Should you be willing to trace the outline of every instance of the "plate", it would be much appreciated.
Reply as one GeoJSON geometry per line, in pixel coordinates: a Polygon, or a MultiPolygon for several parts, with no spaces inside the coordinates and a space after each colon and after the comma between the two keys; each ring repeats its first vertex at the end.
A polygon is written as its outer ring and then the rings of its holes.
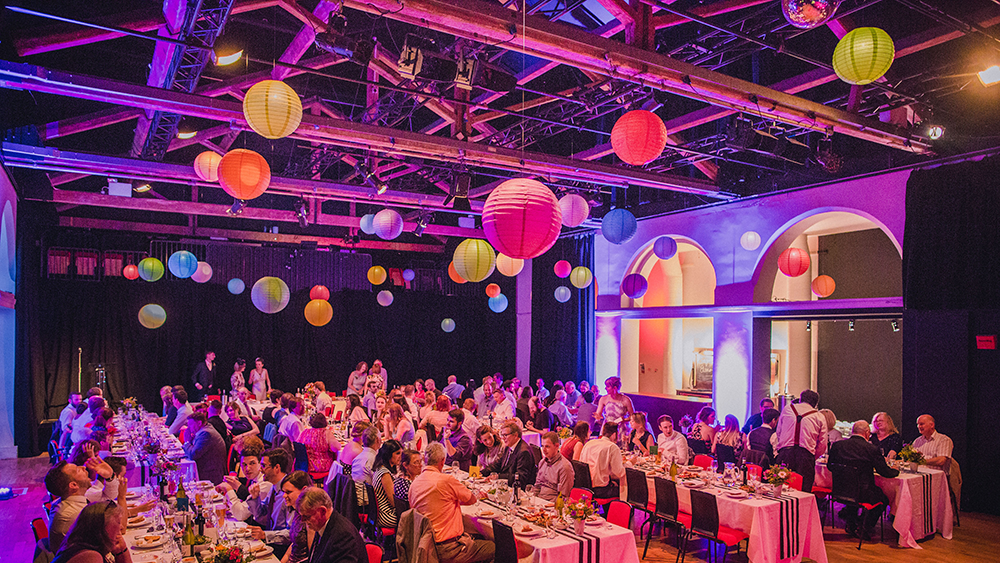
{"type": "Polygon", "coordinates": [[[690,472],[697,473],[703,471],[704,469],[699,466],[694,465],[690,466],[684,467],[684,470],[690,472]]]}
{"type": "Polygon", "coordinates": [[[130,500],[139,497],[140,495],[138,492],[134,491],[127,491],[125,497],[130,500]]]}
{"type": "Polygon", "coordinates": [[[270,556],[273,552],[273,548],[267,545],[263,545],[259,547],[252,547],[251,549],[255,557],[258,559],[264,558],[270,556]]]}
{"type": "Polygon", "coordinates": [[[586,520],[585,523],[587,525],[595,526],[603,524],[605,522],[604,518],[600,517],[591,517],[586,520]]]}
{"type": "Polygon", "coordinates": [[[523,531],[524,526],[515,526],[514,531],[515,535],[526,537],[532,537],[537,536],[543,533],[543,529],[535,526],[529,526],[530,531],[523,531]]]}
{"type": "Polygon", "coordinates": [[[742,498],[747,498],[749,494],[745,491],[739,490],[732,491],[728,491],[725,493],[728,497],[737,499],[742,498]]]}
{"type": "Polygon", "coordinates": [[[147,523],[147,518],[143,516],[138,516],[133,518],[129,518],[127,526],[129,528],[135,528],[143,526],[147,523]]]}
{"type": "Polygon", "coordinates": [[[478,517],[485,518],[495,518],[500,516],[499,512],[495,510],[480,510],[477,514],[478,517]]]}
{"type": "Polygon", "coordinates": [[[704,487],[704,483],[700,481],[688,480],[690,481],[682,481],[681,484],[688,488],[695,489],[704,487]]]}
{"type": "Polygon", "coordinates": [[[158,536],[159,539],[152,541],[147,541],[143,535],[137,538],[135,542],[134,547],[138,549],[149,549],[161,546],[165,543],[166,539],[166,535],[162,534],[158,536]]]}

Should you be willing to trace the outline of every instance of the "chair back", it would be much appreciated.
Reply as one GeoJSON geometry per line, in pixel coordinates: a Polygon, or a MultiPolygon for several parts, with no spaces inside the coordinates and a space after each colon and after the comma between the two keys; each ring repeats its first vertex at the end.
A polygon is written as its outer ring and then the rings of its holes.
{"type": "Polygon", "coordinates": [[[649,495],[647,477],[645,473],[636,469],[625,467],[627,486],[627,502],[631,505],[644,509],[647,507],[649,500],[649,495]]]}
{"type": "Polygon", "coordinates": [[[832,497],[835,501],[847,504],[860,504],[861,482],[860,469],[848,465],[833,463],[828,463],[828,468],[832,475],[832,497]]]}
{"type": "Polygon", "coordinates": [[[713,458],[709,455],[704,454],[700,454],[695,456],[693,463],[693,465],[700,467],[703,469],[709,469],[713,458]]]}
{"type": "Polygon", "coordinates": [[[731,463],[735,464],[737,461],[734,447],[722,444],[716,444],[716,456],[720,470],[724,467],[724,463],[731,463]]]}
{"type": "Polygon", "coordinates": [[[574,471],[574,488],[593,489],[590,470],[589,464],[576,460],[571,460],[574,471]]]}
{"type": "Polygon", "coordinates": [[[382,561],[383,551],[381,547],[376,544],[368,543],[367,542],[366,547],[368,563],[379,563],[382,561]]]}
{"type": "Polygon", "coordinates": [[[53,439],[49,441],[48,448],[48,452],[50,456],[50,463],[54,465],[62,460],[62,453],[58,445],[57,441],[53,439]]]}
{"type": "Polygon", "coordinates": [[[39,517],[32,520],[31,525],[36,543],[49,537],[48,529],[44,519],[39,517]]]}
{"type": "Polygon", "coordinates": [[[787,482],[790,487],[800,491],[802,491],[803,485],[803,476],[795,472],[791,472],[791,473],[787,482]]]}
{"type": "Polygon", "coordinates": [[[309,472],[309,464],[308,453],[304,444],[297,442],[291,442],[294,450],[294,470],[300,470],[305,472],[309,472]]]}
{"type": "Polygon", "coordinates": [[[394,497],[394,504],[397,516],[397,518],[402,516],[401,515],[405,512],[410,509],[410,505],[408,500],[400,497],[394,497]]]}
{"type": "Polygon", "coordinates": [[[591,490],[584,488],[573,488],[571,490],[570,499],[576,501],[583,499],[589,502],[593,500],[593,494],[591,490]]]}
{"type": "Polygon", "coordinates": [[[263,434],[263,441],[270,443],[273,441],[274,437],[277,432],[277,427],[275,423],[268,423],[265,427],[263,434]]]}
{"type": "Polygon", "coordinates": [[[529,448],[534,460],[537,467],[541,462],[543,455],[540,447],[532,444],[528,444],[529,448]]]}
{"type": "Polygon", "coordinates": [[[719,529],[719,520],[717,502],[716,497],[710,493],[692,489],[690,492],[692,512],[692,531],[704,535],[711,537],[716,537],[719,529]]]}
{"type": "Polygon", "coordinates": [[[744,448],[741,453],[740,460],[741,464],[746,465],[752,464],[762,468],[766,468],[770,466],[770,460],[766,453],[761,451],[744,448]]]}
{"type": "Polygon", "coordinates": [[[331,499],[334,510],[338,512],[350,521],[356,525],[358,509],[357,497],[358,497],[356,484],[350,476],[337,472],[327,486],[327,492],[331,499]]]}
{"type": "Polygon", "coordinates": [[[518,563],[515,537],[512,528],[506,524],[497,520],[493,520],[492,523],[495,545],[494,563],[518,563]]]}
{"type": "Polygon", "coordinates": [[[758,480],[762,478],[763,470],[762,466],[753,464],[749,462],[746,466],[747,476],[754,475],[759,479],[758,480]]]}
{"type": "Polygon", "coordinates": [[[179,442],[183,444],[186,443],[186,432],[187,428],[185,427],[181,427],[178,434],[178,438],[179,442]]]}
{"type": "Polygon", "coordinates": [[[344,412],[343,410],[337,410],[334,417],[334,421],[338,423],[342,421],[342,419],[344,412]]]}
{"type": "Polygon", "coordinates": [[[632,506],[620,500],[614,500],[609,505],[607,513],[607,521],[612,524],[626,528],[630,528],[630,523],[633,510],[632,506]]]}
{"type": "Polygon", "coordinates": [[[237,457],[236,444],[234,443],[230,445],[227,455],[227,471],[234,471],[238,462],[237,457]]]}
{"type": "Polygon", "coordinates": [[[678,515],[679,507],[676,485],[674,481],[661,477],[654,477],[655,499],[655,511],[656,515],[667,518],[671,520],[676,520],[678,515]]]}
{"type": "Polygon", "coordinates": [[[689,438],[687,438],[689,448],[693,453],[698,454],[710,454],[709,449],[704,440],[689,438]]]}

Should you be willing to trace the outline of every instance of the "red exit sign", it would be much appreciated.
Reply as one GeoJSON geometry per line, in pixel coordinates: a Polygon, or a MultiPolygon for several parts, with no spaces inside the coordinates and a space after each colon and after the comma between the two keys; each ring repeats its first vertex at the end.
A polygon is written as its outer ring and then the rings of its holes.
{"type": "Polygon", "coordinates": [[[977,335],[976,337],[977,349],[986,350],[992,350],[996,349],[996,335],[977,335]]]}

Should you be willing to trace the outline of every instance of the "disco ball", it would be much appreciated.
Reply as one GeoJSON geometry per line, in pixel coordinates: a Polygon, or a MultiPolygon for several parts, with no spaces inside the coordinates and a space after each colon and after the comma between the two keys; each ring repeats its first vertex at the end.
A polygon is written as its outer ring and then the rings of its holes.
{"type": "Polygon", "coordinates": [[[840,4],[840,0],[782,0],[781,4],[783,13],[786,19],[792,26],[803,29],[811,29],[823,24],[833,16],[840,4]]]}

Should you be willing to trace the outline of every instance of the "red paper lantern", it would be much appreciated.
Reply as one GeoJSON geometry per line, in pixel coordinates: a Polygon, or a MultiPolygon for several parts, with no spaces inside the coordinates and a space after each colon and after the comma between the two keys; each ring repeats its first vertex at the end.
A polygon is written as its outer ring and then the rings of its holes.
{"type": "Polygon", "coordinates": [[[778,258],[778,266],[781,272],[790,277],[796,277],[802,275],[809,269],[810,263],[810,258],[807,251],[794,247],[790,247],[781,253],[778,258]]]}
{"type": "Polygon", "coordinates": [[[139,271],[137,266],[131,264],[126,266],[123,270],[123,275],[126,279],[131,280],[136,280],[139,276],[139,271]]]}
{"type": "Polygon", "coordinates": [[[485,290],[488,297],[492,298],[497,296],[501,293],[501,289],[498,284],[492,283],[488,284],[485,290]]]}
{"type": "Polygon", "coordinates": [[[448,269],[448,274],[452,281],[458,284],[463,284],[468,281],[462,278],[455,268],[454,262],[450,262],[448,269]]]}
{"type": "Polygon", "coordinates": [[[555,195],[544,185],[537,181],[525,178],[516,178],[504,182],[491,192],[483,208],[482,220],[485,236],[496,250],[511,258],[528,259],[544,254],[555,242],[561,229],[562,214],[555,195]]]}
{"type": "Polygon", "coordinates": [[[565,278],[569,276],[572,270],[572,267],[568,261],[564,260],[560,260],[555,263],[554,268],[554,272],[557,277],[561,278],[565,278]]]}
{"type": "Polygon", "coordinates": [[[615,123],[611,135],[611,143],[614,151],[618,157],[626,163],[639,166],[650,162],[661,155],[666,145],[667,133],[664,123],[656,114],[645,110],[634,110],[626,113],[615,123]]]}
{"type": "Polygon", "coordinates": [[[265,159],[256,152],[244,149],[234,149],[223,156],[218,168],[218,176],[221,187],[231,196],[240,200],[251,200],[263,194],[269,185],[271,174],[269,166],[265,159]]]}
{"type": "Polygon", "coordinates": [[[836,286],[834,279],[827,275],[820,275],[813,280],[811,284],[812,293],[821,298],[829,297],[835,290],[836,286]]]}
{"type": "Polygon", "coordinates": [[[316,285],[311,288],[310,293],[310,300],[329,300],[330,294],[328,288],[322,285],[316,285]]]}

